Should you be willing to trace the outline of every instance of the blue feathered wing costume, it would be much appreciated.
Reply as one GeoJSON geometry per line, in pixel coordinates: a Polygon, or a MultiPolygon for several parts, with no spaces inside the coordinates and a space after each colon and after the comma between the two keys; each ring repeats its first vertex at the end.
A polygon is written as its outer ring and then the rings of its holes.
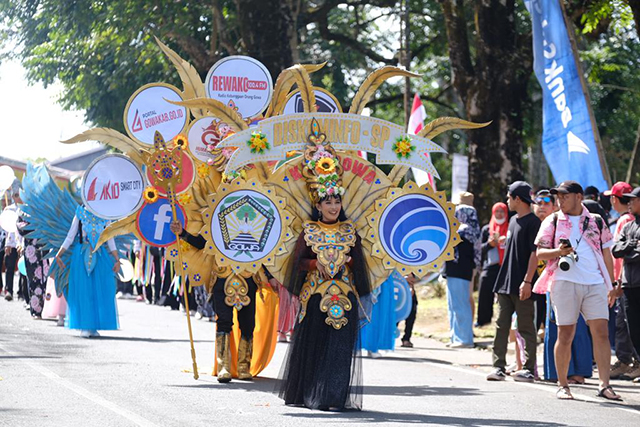
{"type": "MultiPolygon", "coordinates": [[[[56,262],[52,263],[49,274],[55,279],[57,295],[65,294],[68,305],[67,326],[72,329],[93,330],[110,330],[118,328],[118,319],[115,299],[116,285],[115,275],[112,269],[115,261],[106,246],[100,247],[97,251],[93,252],[100,235],[109,222],[97,217],[76,202],[72,195],[66,190],[62,190],[54,183],[45,166],[36,166],[28,165],[27,174],[23,183],[27,196],[23,210],[29,217],[29,236],[44,244],[43,251],[48,252],[47,257],[54,257],[58,250],[63,244],[72,227],[77,230],[61,258],[66,268],[60,269],[56,262]]],[[[123,237],[117,243],[121,247],[130,237],[123,237]]]]}

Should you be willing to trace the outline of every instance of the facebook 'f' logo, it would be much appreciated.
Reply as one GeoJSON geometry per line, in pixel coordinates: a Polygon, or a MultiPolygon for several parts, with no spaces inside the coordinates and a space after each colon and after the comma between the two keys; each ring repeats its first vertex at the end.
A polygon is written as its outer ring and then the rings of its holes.
{"type": "Polygon", "coordinates": [[[156,224],[154,235],[154,240],[162,240],[163,235],[164,233],[164,229],[166,224],[171,222],[170,211],[171,213],[171,208],[169,204],[163,204],[159,209],[157,214],[154,215],[153,218],[156,224]]]}
{"type": "MultiPolygon", "coordinates": [[[[145,204],[140,210],[137,219],[137,226],[140,234],[144,241],[151,245],[163,247],[175,243],[175,236],[170,230],[170,224],[172,221],[172,214],[170,202],[165,198],[159,198],[154,204],[145,204]]],[[[185,214],[181,206],[177,205],[176,214],[179,221],[185,226],[185,214]]]]}

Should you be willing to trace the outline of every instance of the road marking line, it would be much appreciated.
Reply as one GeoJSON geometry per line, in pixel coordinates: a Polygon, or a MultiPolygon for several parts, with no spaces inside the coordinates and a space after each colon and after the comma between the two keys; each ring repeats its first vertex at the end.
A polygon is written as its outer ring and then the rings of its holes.
{"type": "Polygon", "coordinates": [[[39,373],[64,387],[85,398],[127,419],[140,426],[147,427],[157,427],[157,425],[150,421],[128,410],[123,408],[112,402],[60,376],[47,368],[26,360],[21,359],[21,356],[9,350],[1,344],[0,349],[9,355],[16,357],[23,363],[39,373]]]}

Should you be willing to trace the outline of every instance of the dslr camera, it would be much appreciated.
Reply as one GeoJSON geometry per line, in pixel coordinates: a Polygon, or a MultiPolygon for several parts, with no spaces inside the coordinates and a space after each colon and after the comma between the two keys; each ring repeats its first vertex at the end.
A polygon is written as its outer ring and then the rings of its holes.
{"type": "MultiPolygon", "coordinates": [[[[578,256],[575,252],[570,254],[560,257],[558,265],[562,271],[569,271],[573,264],[578,262],[578,256]]],[[[571,243],[569,239],[560,239],[559,241],[561,245],[570,248],[572,247],[571,243]]]]}

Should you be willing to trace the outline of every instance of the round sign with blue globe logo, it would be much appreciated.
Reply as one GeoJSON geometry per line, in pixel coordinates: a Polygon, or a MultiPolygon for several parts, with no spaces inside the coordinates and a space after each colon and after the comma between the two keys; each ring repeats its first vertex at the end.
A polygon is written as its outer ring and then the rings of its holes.
{"type": "MultiPolygon", "coordinates": [[[[158,247],[166,247],[175,243],[176,239],[175,235],[170,229],[170,225],[173,219],[172,211],[170,202],[165,198],[159,198],[153,204],[145,203],[139,211],[136,220],[136,225],[139,235],[144,241],[150,245],[158,247]]],[[[178,204],[176,204],[176,214],[179,221],[186,227],[186,216],[183,208],[178,204]]]]}
{"type": "Polygon", "coordinates": [[[369,217],[369,231],[366,236],[373,244],[373,255],[383,259],[384,269],[397,269],[402,276],[411,273],[422,276],[428,272],[440,269],[445,262],[454,258],[454,247],[459,243],[460,239],[457,233],[458,225],[454,215],[455,211],[454,205],[446,200],[444,192],[435,192],[427,185],[420,187],[410,181],[401,189],[391,189],[387,199],[376,203],[375,214],[369,217]]]}

